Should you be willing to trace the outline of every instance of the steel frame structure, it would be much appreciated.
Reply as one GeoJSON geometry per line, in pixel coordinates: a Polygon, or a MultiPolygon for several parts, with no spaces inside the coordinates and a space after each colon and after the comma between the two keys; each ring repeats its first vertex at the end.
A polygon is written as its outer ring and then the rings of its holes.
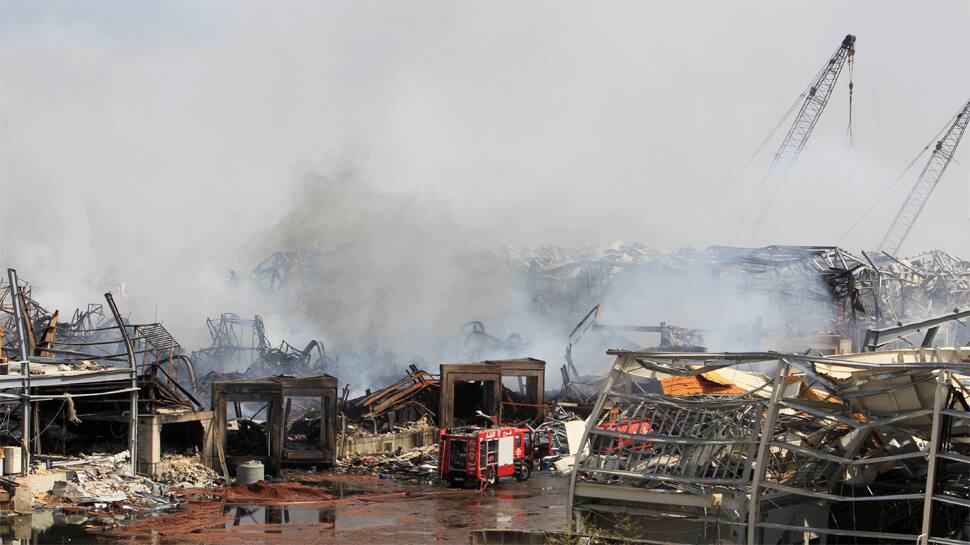
{"type": "MultiPolygon", "coordinates": [[[[134,461],[137,451],[138,439],[137,435],[139,386],[136,354],[129,331],[134,326],[126,325],[119,312],[111,293],[105,293],[105,299],[111,311],[120,340],[113,340],[112,344],[120,343],[124,344],[127,367],[96,370],[59,371],[33,376],[31,372],[31,364],[62,364],[69,361],[62,358],[33,356],[28,340],[29,321],[20,302],[24,300],[23,285],[18,282],[16,270],[11,268],[8,272],[8,287],[17,287],[9,290],[19,346],[19,361],[9,362],[9,369],[19,369],[19,375],[0,375],[0,403],[19,403],[21,407],[21,451],[21,474],[26,475],[30,469],[32,411],[31,403],[56,399],[63,396],[33,395],[33,389],[45,386],[65,386],[75,384],[111,383],[126,379],[129,384],[126,388],[75,395],[71,397],[102,396],[111,394],[128,393],[131,402],[127,419],[129,426],[128,447],[131,458],[130,473],[134,477],[137,468],[134,461]]],[[[99,359],[98,355],[89,355],[71,352],[76,357],[88,356],[92,359],[99,359]]]]}
{"type": "Polygon", "coordinates": [[[657,528],[678,523],[679,542],[694,543],[696,539],[740,544],[804,542],[862,538],[940,545],[970,544],[966,521],[970,515],[970,391],[964,383],[970,376],[970,348],[919,348],[828,357],[777,353],[676,353],[609,351],[616,359],[587,424],[581,445],[590,455],[579,458],[571,478],[568,512],[572,531],[594,531],[598,517],[625,516],[624,537],[670,538],[657,528]],[[665,395],[649,385],[672,377],[706,377],[711,380],[729,379],[744,391],[734,395],[665,395]],[[856,523],[857,509],[867,508],[856,523]]]}

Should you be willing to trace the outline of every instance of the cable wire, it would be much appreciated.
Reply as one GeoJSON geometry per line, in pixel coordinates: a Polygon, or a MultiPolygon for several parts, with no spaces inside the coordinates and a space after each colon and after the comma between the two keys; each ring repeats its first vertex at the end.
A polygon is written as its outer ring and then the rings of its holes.
{"type": "Polygon", "coordinates": [[[734,177],[729,182],[724,189],[721,195],[722,199],[732,189],[771,140],[782,126],[786,123],[800,103],[806,98],[814,82],[822,72],[820,71],[797,97],[782,117],[734,177]]]}
{"type": "Polygon", "coordinates": [[[853,111],[854,70],[854,54],[847,59],[848,65],[849,79],[848,88],[849,92],[848,121],[846,140],[846,147],[852,149],[852,133],[853,127],[852,123],[853,111]]]}
{"type": "Polygon", "coordinates": [[[874,200],[866,210],[849,228],[835,244],[840,245],[843,241],[868,215],[876,206],[906,175],[914,165],[924,154],[928,150],[935,145],[944,132],[949,128],[956,116],[952,116],[939,132],[920,151],[890,185],[886,187],[882,193],[874,200]]]}

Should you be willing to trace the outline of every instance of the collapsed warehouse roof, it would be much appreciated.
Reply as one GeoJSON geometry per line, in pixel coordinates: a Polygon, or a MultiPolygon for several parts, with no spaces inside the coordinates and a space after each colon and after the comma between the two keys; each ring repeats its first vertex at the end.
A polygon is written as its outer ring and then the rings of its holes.
{"type": "Polygon", "coordinates": [[[19,444],[22,449],[22,472],[29,470],[31,457],[53,449],[60,454],[71,454],[101,439],[108,440],[127,435],[127,451],[137,453],[132,469],[152,474],[159,463],[158,434],[164,423],[200,422],[209,416],[189,389],[196,381],[192,363],[179,344],[160,323],[134,323],[121,316],[110,293],[105,294],[108,313],[102,304],[90,304],[83,310],[77,310],[70,321],[60,321],[58,310],[51,313],[33,299],[29,283],[19,279],[11,268],[7,282],[0,286],[0,320],[3,324],[3,355],[0,366],[0,404],[6,405],[8,416],[2,438],[8,444],[19,444]],[[148,433],[139,440],[138,428],[143,423],[148,433]],[[18,411],[12,411],[10,405],[18,405],[18,411]]]}
{"type": "Polygon", "coordinates": [[[628,535],[675,542],[772,543],[807,542],[822,536],[822,542],[839,543],[876,540],[948,544],[970,542],[966,522],[970,505],[970,408],[966,383],[970,376],[970,348],[919,348],[866,353],[834,357],[771,353],[678,353],[611,351],[616,359],[587,425],[583,442],[590,454],[578,463],[571,482],[570,513],[574,529],[614,528],[620,518],[628,535]]]}
{"type": "MultiPolygon", "coordinates": [[[[530,287],[545,309],[556,309],[560,315],[575,315],[604,300],[610,288],[630,282],[632,286],[645,285],[633,281],[694,274],[736,290],[741,294],[766,293],[774,297],[779,308],[793,308],[817,331],[834,330],[852,339],[855,349],[859,347],[861,332],[865,327],[920,319],[956,308],[970,309],[970,263],[937,250],[906,259],[883,253],[857,255],[835,246],[771,246],[756,248],[713,246],[703,250],[684,249],[676,252],[664,253],[640,244],[616,243],[605,250],[586,249],[575,252],[560,248],[545,248],[520,254],[510,252],[507,258],[528,276],[530,287]]],[[[960,344],[952,339],[940,339],[947,344],[960,344]]]]}
{"type": "Polygon", "coordinates": [[[601,305],[597,304],[579,321],[568,336],[564,357],[565,361],[561,367],[562,385],[554,401],[558,405],[576,410],[583,414],[588,413],[605,379],[603,375],[585,376],[580,373],[573,360],[573,349],[590,332],[595,333],[593,340],[597,352],[605,353],[611,347],[632,350],[647,350],[647,347],[629,338],[637,335],[648,334],[659,337],[659,344],[654,349],[664,351],[680,351],[691,352],[704,351],[704,338],[700,331],[672,325],[662,322],[657,325],[628,325],[606,324],[599,322],[601,305]]]}
{"type": "Polygon", "coordinates": [[[347,417],[360,423],[369,422],[374,433],[392,432],[402,425],[418,421],[423,418],[433,423],[438,421],[440,382],[437,377],[412,365],[407,369],[405,377],[390,385],[372,393],[369,388],[364,396],[341,403],[341,411],[347,417]]]}

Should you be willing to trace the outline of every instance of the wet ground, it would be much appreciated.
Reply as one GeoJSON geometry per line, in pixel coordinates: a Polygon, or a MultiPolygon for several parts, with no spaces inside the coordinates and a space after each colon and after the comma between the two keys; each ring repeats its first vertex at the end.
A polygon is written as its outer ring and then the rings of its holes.
{"type": "Polygon", "coordinates": [[[0,522],[0,534],[4,539],[19,538],[22,543],[50,544],[107,543],[154,544],[179,543],[243,545],[308,543],[389,544],[468,543],[470,530],[481,528],[525,529],[554,531],[563,529],[568,478],[537,476],[523,483],[509,481],[485,491],[455,489],[432,484],[382,480],[376,477],[299,473],[291,473],[288,478],[304,486],[288,485],[281,491],[274,487],[248,489],[243,486],[215,497],[201,492],[189,495],[182,509],[171,513],[157,513],[107,530],[91,531],[54,517],[41,529],[30,530],[30,520],[6,519],[0,522]]]}

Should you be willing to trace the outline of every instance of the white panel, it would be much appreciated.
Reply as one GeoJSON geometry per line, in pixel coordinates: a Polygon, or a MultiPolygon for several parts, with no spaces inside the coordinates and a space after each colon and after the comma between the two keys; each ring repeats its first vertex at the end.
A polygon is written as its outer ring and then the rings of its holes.
{"type": "Polygon", "coordinates": [[[510,436],[508,437],[503,437],[498,440],[498,464],[503,465],[512,464],[514,460],[514,438],[510,436]]]}
{"type": "MultiPolygon", "coordinates": [[[[570,455],[577,455],[579,448],[586,425],[586,422],[582,420],[573,420],[564,422],[567,438],[567,442],[570,455]]],[[[588,454],[588,447],[584,447],[584,454],[588,454]]]]}

